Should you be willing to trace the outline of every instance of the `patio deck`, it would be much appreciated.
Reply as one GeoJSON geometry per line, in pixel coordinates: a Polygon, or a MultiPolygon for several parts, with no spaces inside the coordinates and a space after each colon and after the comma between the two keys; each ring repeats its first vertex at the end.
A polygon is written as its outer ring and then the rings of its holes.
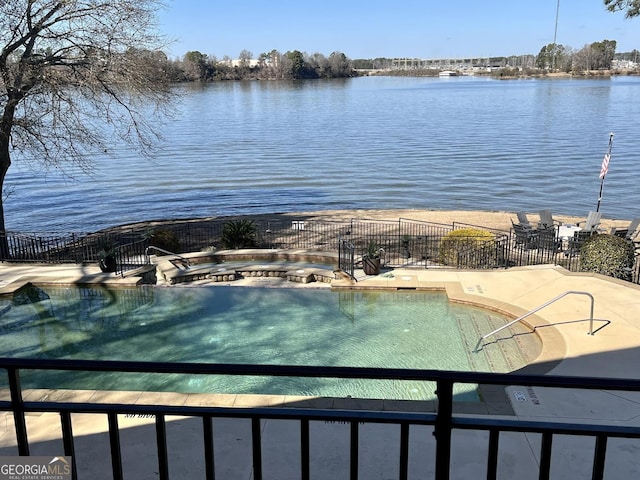
{"type": "MultiPolygon", "coordinates": [[[[581,296],[568,296],[539,312],[531,321],[543,339],[542,353],[531,367],[543,369],[554,375],[638,379],[640,359],[640,286],[597,275],[570,273],[560,267],[538,266],[488,271],[459,271],[435,269],[398,269],[373,277],[358,275],[357,288],[445,289],[452,301],[471,303],[518,316],[569,290],[587,291],[595,297],[596,335],[588,335],[589,301],[581,296]]],[[[604,422],[640,428],[640,394],[541,388],[525,388],[514,385],[505,390],[517,419],[569,419],[574,422],[604,422]]],[[[141,392],[99,392],[31,391],[32,398],[73,396],[78,401],[111,401],[119,403],[216,404],[237,408],[260,405],[308,405],[316,402],[319,408],[331,408],[326,399],[249,396],[188,395],[141,392]]],[[[238,419],[214,420],[216,436],[216,472],[219,478],[252,478],[250,421],[238,419]]],[[[365,425],[360,435],[360,478],[373,479],[396,478],[399,427],[391,425],[365,425]]],[[[312,422],[312,470],[314,478],[346,478],[348,470],[348,425],[331,422],[312,422]]],[[[145,446],[154,439],[154,419],[121,416],[123,460],[127,477],[136,479],[157,478],[156,450],[145,446]]],[[[0,265],[0,286],[5,292],[25,281],[75,283],[134,282],[100,273],[97,267],[60,266],[0,265]]],[[[108,448],[106,419],[98,420],[95,415],[74,414],[73,430],[77,439],[76,454],[82,478],[111,478],[108,455],[96,453],[108,448]]],[[[299,452],[299,430],[292,422],[264,420],[262,426],[264,453],[264,478],[298,478],[298,466],[289,452],[299,452]]],[[[177,478],[202,478],[201,424],[196,420],[179,417],[168,422],[171,473],[177,478]]],[[[537,479],[541,435],[512,433],[500,445],[499,478],[537,479]]],[[[556,440],[552,462],[552,478],[589,478],[594,439],[568,436],[556,440]]],[[[480,431],[456,431],[453,438],[452,478],[477,478],[486,467],[487,433],[480,431]]],[[[640,472],[640,440],[621,439],[609,442],[606,470],[608,478],[635,478],[640,472]]],[[[58,415],[42,414],[27,417],[33,455],[60,455],[62,451],[58,415]]],[[[434,471],[430,453],[434,450],[433,428],[416,428],[411,430],[409,478],[433,477],[434,471]]],[[[12,416],[7,414],[0,426],[0,455],[17,455],[12,416]]],[[[349,407],[362,409],[385,408],[384,403],[352,402],[349,407]]],[[[333,281],[333,288],[352,288],[352,283],[342,279],[333,281]]],[[[298,288],[327,288],[326,284],[290,284],[298,288]]],[[[261,282],[282,282],[287,280],[260,278],[261,282]]],[[[238,286],[252,279],[232,282],[238,286]]]]}

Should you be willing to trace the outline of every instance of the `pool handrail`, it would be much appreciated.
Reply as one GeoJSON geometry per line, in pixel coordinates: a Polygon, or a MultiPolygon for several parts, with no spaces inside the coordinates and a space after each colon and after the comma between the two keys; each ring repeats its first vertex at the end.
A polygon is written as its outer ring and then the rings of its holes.
{"type": "Polygon", "coordinates": [[[150,250],[154,250],[170,255],[174,256],[179,259],[186,263],[186,267],[187,269],[191,265],[189,259],[173,252],[171,252],[162,248],[156,246],[150,245],[145,249],[145,254],[148,258],[150,257],[149,252],[150,250]]]}
{"type": "Polygon", "coordinates": [[[528,312],[512,321],[504,325],[481,337],[478,341],[473,352],[479,352],[484,340],[489,337],[492,336],[501,331],[528,317],[568,295],[573,294],[585,295],[589,297],[591,301],[590,312],[590,325],[588,334],[592,336],[594,335],[593,327],[594,315],[594,298],[592,294],[582,291],[567,291],[561,294],[528,312]]]}

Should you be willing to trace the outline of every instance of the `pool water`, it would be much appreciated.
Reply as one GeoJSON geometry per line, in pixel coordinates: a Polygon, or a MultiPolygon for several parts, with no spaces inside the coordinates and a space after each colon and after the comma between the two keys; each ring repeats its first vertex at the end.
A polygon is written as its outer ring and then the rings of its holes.
{"type": "MultiPolygon", "coordinates": [[[[484,360],[472,351],[478,336],[461,333],[460,325],[480,321],[501,325],[507,320],[491,312],[450,303],[443,292],[343,291],[216,286],[210,287],[176,288],[146,286],[126,289],[85,288],[33,288],[19,293],[11,300],[0,300],[0,356],[11,357],[223,363],[415,368],[465,371],[510,369],[484,360]]],[[[428,382],[351,380],[347,379],[242,377],[141,374],[101,374],[77,372],[34,372],[23,377],[24,387],[259,394],[401,399],[433,399],[434,385],[428,382]]],[[[477,400],[474,386],[462,386],[455,392],[459,400],[477,400]]]]}

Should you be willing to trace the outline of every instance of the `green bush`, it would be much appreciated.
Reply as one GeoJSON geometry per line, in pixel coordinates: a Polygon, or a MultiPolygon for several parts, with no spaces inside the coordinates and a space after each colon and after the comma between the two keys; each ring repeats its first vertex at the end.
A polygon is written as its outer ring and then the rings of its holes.
{"type": "Polygon", "coordinates": [[[495,236],[490,232],[486,230],[473,228],[464,228],[450,232],[443,237],[440,246],[439,259],[441,264],[469,268],[478,268],[488,266],[493,266],[496,257],[495,246],[495,236]]]}
{"type": "Polygon", "coordinates": [[[618,236],[606,234],[602,234],[589,237],[580,249],[580,271],[599,273],[616,278],[627,280],[631,280],[631,273],[634,262],[634,248],[633,244],[618,236]]]}
{"type": "MultiPolygon", "coordinates": [[[[150,244],[154,246],[172,253],[178,253],[180,250],[180,243],[179,239],[177,235],[174,231],[167,229],[158,229],[151,232],[150,239],[150,244]]],[[[160,254],[162,253],[156,252],[154,252],[160,254]]]]}
{"type": "Polygon", "coordinates": [[[242,219],[227,221],[223,226],[222,235],[222,247],[228,249],[252,248],[257,246],[256,237],[257,230],[255,224],[252,220],[242,219]]]}

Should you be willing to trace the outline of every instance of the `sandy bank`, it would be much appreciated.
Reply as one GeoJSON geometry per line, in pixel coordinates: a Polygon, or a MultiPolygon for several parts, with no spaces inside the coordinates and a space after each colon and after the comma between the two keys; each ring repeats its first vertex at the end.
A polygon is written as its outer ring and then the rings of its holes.
{"type": "MultiPolygon", "coordinates": [[[[353,219],[391,220],[405,219],[450,225],[455,222],[495,229],[509,231],[512,227],[512,221],[518,223],[516,212],[494,211],[439,210],[409,209],[368,209],[366,210],[326,210],[320,211],[246,215],[241,215],[230,217],[215,217],[188,219],[176,219],[144,222],[115,228],[131,228],[152,227],[175,222],[203,222],[214,221],[226,218],[246,218],[265,221],[277,219],[285,219],[324,222],[347,222],[353,219]]],[[[626,227],[630,220],[608,219],[603,218],[600,227],[606,232],[612,227],[626,227]]],[[[560,213],[554,213],[553,218],[563,223],[574,224],[585,221],[586,217],[580,217],[564,215],[560,213]]],[[[540,215],[536,212],[527,212],[527,216],[532,224],[536,225],[540,215]]]]}
{"type": "MultiPolygon", "coordinates": [[[[400,218],[437,223],[448,224],[456,222],[504,230],[509,230],[512,226],[512,221],[518,223],[516,212],[496,211],[435,210],[409,209],[379,209],[377,210],[333,210],[314,212],[305,212],[286,214],[293,216],[303,216],[318,220],[328,221],[347,220],[353,218],[364,218],[384,220],[396,220],[400,218]]],[[[564,223],[574,224],[585,221],[586,217],[569,216],[560,214],[554,214],[553,218],[564,223]]],[[[619,227],[628,225],[629,220],[622,220],[602,219],[601,227],[607,230],[613,226],[619,227]]],[[[537,224],[539,217],[538,212],[526,212],[531,224],[537,224]]]]}

